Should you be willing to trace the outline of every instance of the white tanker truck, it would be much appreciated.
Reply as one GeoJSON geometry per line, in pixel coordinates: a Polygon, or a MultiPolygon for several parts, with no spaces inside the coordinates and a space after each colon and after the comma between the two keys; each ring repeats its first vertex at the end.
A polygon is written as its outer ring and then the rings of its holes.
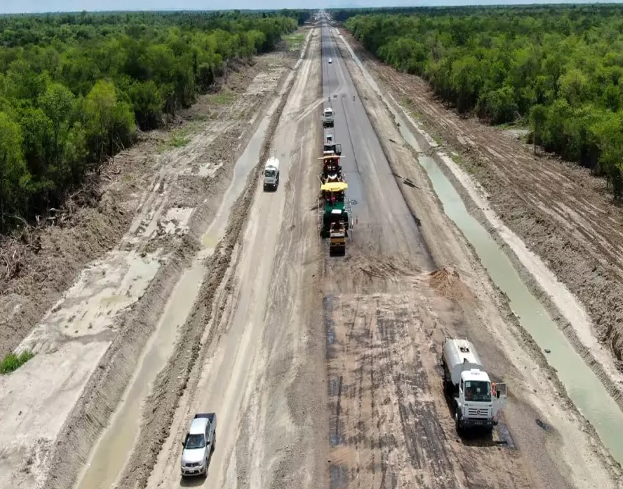
{"type": "Polygon", "coordinates": [[[444,382],[447,393],[451,394],[453,401],[454,413],[456,428],[458,433],[467,428],[478,427],[487,428],[490,432],[497,423],[497,417],[499,413],[507,403],[507,391],[506,384],[498,383],[492,383],[473,345],[467,339],[458,339],[446,338],[443,348],[442,362],[444,369],[444,382]]]}

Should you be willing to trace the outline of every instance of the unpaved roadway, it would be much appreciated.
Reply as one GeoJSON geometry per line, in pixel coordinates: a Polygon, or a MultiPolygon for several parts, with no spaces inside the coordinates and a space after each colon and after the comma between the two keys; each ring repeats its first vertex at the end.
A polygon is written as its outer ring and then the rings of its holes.
{"type": "MultiPolygon", "coordinates": [[[[211,251],[198,269],[197,299],[175,326],[176,339],[146,402],[136,414],[137,436],[129,453],[106,453],[120,458],[118,489],[197,487],[248,488],[381,488],[410,487],[439,488],[621,488],[621,473],[602,456],[601,447],[561,391],[552,372],[525,336],[460,233],[444,214],[428,180],[394,124],[387,109],[371,89],[332,28],[312,28],[305,54],[282,87],[283,101],[276,97],[260,160],[274,153],[281,161],[281,183],[276,192],[262,192],[261,178],[243,157],[231,165],[247,143],[258,144],[253,130],[240,132],[240,142],[230,159],[220,163],[229,178],[219,181],[218,200],[229,203],[224,183],[244,186],[232,208],[224,236],[203,233],[210,218],[221,225],[213,200],[189,225],[192,231],[183,256],[175,256],[175,277],[185,276],[205,250],[211,251]],[[473,339],[494,379],[509,382],[511,397],[502,422],[491,438],[458,438],[443,391],[439,360],[442,340],[448,335],[473,339]],[[322,141],[321,108],[330,101],[336,112],[334,137],[342,146],[346,176],[357,222],[344,258],[329,258],[327,244],[319,239],[317,202],[322,141]],[[194,412],[218,413],[217,442],[206,479],[180,479],[181,443],[194,412]],[[236,171],[250,175],[245,186],[236,171]]],[[[24,442],[28,432],[20,417],[42,425],[41,407],[31,412],[24,406],[9,411],[21,445],[8,443],[11,435],[3,426],[0,479],[18,487],[70,488],[77,465],[86,463],[115,402],[130,394],[117,390],[113,399],[94,388],[91,399],[108,401],[98,413],[88,401],[78,405],[95,413],[63,428],[66,435],[53,461],[55,479],[44,485],[34,469],[46,467],[47,444],[38,451],[24,442]]],[[[133,313],[143,315],[141,325],[176,296],[172,277],[133,313]]],[[[100,363],[103,373],[124,367],[125,381],[133,386],[127,364],[142,368],[136,358],[133,362],[100,363]]],[[[200,208],[205,189],[195,188],[185,194],[200,208]]],[[[196,170],[209,179],[219,162],[196,170]]],[[[253,112],[253,128],[266,122],[260,110],[253,112]]],[[[159,247],[144,243],[145,257],[159,247]]],[[[155,323],[139,333],[159,332],[155,323]]],[[[28,375],[38,375],[34,362],[28,375]]]]}
{"type": "Polygon", "coordinates": [[[327,102],[335,94],[349,94],[343,104],[333,104],[336,111],[336,141],[342,146],[347,177],[363,167],[362,186],[355,175],[356,206],[382,209],[354,228],[352,245],[345,260],[330,259],[323,284],[331,420],[330,487],[403,487],[415,484],[421,487],[519,487],[618,487],[603,458],[593,452],[592,441],[582,433],[582,421],[561,403],[557,387],[530,343],[525,341],[501,299],[492,288],[482,268],[441,210],[428,181],[395,126],[391,116],[370,87],[332,29],[323,28],[323,86],[327,102]],[[445,336],[467,336],[475,342],[496,380],[505,379],[511,384],[511,401],[505,417],[491,439],[458,439],[454,430],[452,417],[442,391],[439,363],[440,346],[445,336]],[[408,178],[414,185],[399,185],[384,176],[393,174],[408,178]],[[380,138],[369,127],[367,113],[380,138]],[[433,263],[450,266],[435,271],[433,263]],[[395,214],[388,215],[388,199],[395,214]]]}
{"type": "MultiPolygon", "coordinates": [[[[425,123],[428,131],[450,152],[465,170],[469,171],[487,193],[488,203],[506,225],[523,240],[529,250],[539,256],[555,275],[581,302],[583,311],[552,300],[550,307],[559,325],[623,408],[623,309],[619,305],[619,299],[623,293],[623,215],[620,204],[612,200],[611,189],[607,188],[605,179],[592,176],[588,169],[541,154],[534,156],[532,146],[519,141],[517,134],[526,133],[526,129],[505,131],[484,124],[473,118],[463,118],[442,104],[422,78],[397,71],[372,58],[346,31],[342,31],[365,65],[383,87],[425,123]]],[[[553,294],[542,282],[531,279],[522,271],[531,288],[542,297],[553,294]]]]}
{"type": "Polygon", "coordinates": [[[180,404],[169,439],[165,442],[148,484],[150,488],[180,486],[180,443],[194,412],[215,411],[218,415],[217,442],[207,479],[196,485],[207,487],[326,487],[324,449],[328,442],[328,422],[323,408],[326,404],[326,385],[324,381],[324,353],[320,311],[322,298],[317,294],[321,263],[317,236],[313,231],[316,224],[317,150],[321,145],[318,111],[320,105],[319,34],[316,30],[298,71],[270,148],[280,160],[280,185],[276,192],[262,192],[260,179],[237,261],[234,268],[231,290],[221,296],[218,307],[224,312],[211,328],[216,329],[204,346],[205,354],[180,404]]]}
{"type": "MultiPolygon", "coordinates": [[[[140,136],[144,140],[106,166],[98,192],[104,192],[98,207],[72,211],[65,223],[35,231],[41,248],[21,253],[25,261],[20,274],[5,285],[0,301],[2,320],[12,324],[10,341],[4,341],[5,327],[0,335],[2,351],[19,343],[37,352],[34,358],[15,372],[0,378],[0,487],[69,487],[120,400],[136,369],[143,365],[142,354],[158,331],[166,331],[170,338],[160,353],[170,353],[176,333],[190,338],[195,331],[184,326],[183,301],[175,306],[177,317],[162,316],[176,285],[202,244],[200,238],[214,216],[232,179],[234,164],[246,147],[296,58],[279,51],[257,59],[254,67],[244,66],[229,74],[221,94],[204,96],[189,112],[189,121],[173,132],[156,131],[140,136]],[[125,231],[112,250],[80,271],[86,259],[125,231]],[[70,280],[76,281],[67,291],[62,288],[70,280]]],[[[133,432],[126,430],[120,438],[132,442],[133,432]]],[[[225,268],[228,249],[216,264],[225,268]]],[[[195,293],[199,283],[187,287],[187,296],[195,293]]],[[[155,357],[155,374],[163,365],[163,360],[155,357]]],[[[235,215],[231,223],[242,223],[244,215],[235,215]]],[[[185,349],[181,369],[190,359],[185,349]]],[[[180,386],[168,384],[168,390],[175,392],[180,386]]]]}

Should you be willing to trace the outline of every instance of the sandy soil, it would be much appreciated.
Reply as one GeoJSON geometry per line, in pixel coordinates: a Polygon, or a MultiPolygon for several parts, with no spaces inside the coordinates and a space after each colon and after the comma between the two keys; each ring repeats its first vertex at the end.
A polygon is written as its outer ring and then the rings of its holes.
{"type": "Polygon", "coordinates": [[[623,309],[617,304],[623,290],[623,260],[622,256],[623,212],[612,201],[603,179],[595,178],[585,169],[553,158],[534,156],[531,147],[518,140],[516,131],[511,133],[481,124],[476,119],[463,119],[439,102],[420,78],[398,72],[371,58],[348,33],[344,33],[369,71],[375,75],[396,101],[406,104],[415,116],[426,123],[426,129],[445,145],[448,153],[482,185],[481,191],[486,194],[487,204],[526,246],[525,250],[516,245],[511,251],[531,270],[523,273],[523,278],[548,306],[562,329],[596,372],[622,407],[623,400],[623,309]],[[582,303],[578,307],[570,292],[582,303]],[[554,274],[548,277],[547,268],[554,274]],[[529,272],[539,275],[536,279],[529,272]]]}
{"type": "MultiPolygon", "coordinates": [[[[295,76],[271,144],[263,156],[276,152],[280,160],[281,182],[277,192],[262,192],[261,181],[250,180],[250,192],[255,195],[242,241],[236,248],[226,287],[216,296],[215,308],[221,312],[208,322],[200,359],[190,378],[169,434],[146,487],[176,487],[188,485],[216,487],[327,487],[327,476],[324,454],[327,443],[328,421],[319,407],[326,403],[326,384],[324,380],[324,354],[321,319],[315,312],[321,308],[321,297],[317,293],[321,261],[318,255],[318,238],[309,231],[315,227],[316,215],[312,210],[317,192],[315,149],[321,146],[317,109],[321,101],[319,95],[319,33],[315,32],[295,76]],[[179,474],[180,441],[195,411],[216,411],[219,417],[217,444],[206,480],[181,481],[179,474]]],[[[134,487],[129,470],[122,487],[134,487]]]]}
{"type": "MultiPolygon", "coordinates": [[[[233,165],[259,120],[257,113],[267,109],[267,98],[257,94],[272,94],[291,63],[290,55],[275,53],[259,58],[255,64],[230,74],[223,89],[231,94],[227,97],[206,96],[187,115],[190,119],[173,133],[156,132],[145,136],[148,140],[117,158],[107,169],[112,181],[104,187],[101,202],[115,202],[116,212],[128,221],[115,221],[115,226],[128,229],[111,251],[85,268],[75,282],[20,344],[20,349],[31,349],[38,353],[34,359],[14,373],[0,379],[0,405],[4,414],[0,438],[0,487],[69,487],[120,398],[137,364],[141,351],[154,329],[174,286],[199,246],[198,240],[214,215],[233,175],[233,165]]],[[[59,290],[91,255],[83,254],[73,257],[68,253],[54,260],[48,251],[42,251],[36,259],[8,284],[9,291],[20,291],[24,296],[7,294],[2,297],[3,307],[15,300],[33,314],[17,322],[10,348],[29,331],[29,321],[60,295],[59,290]],[[40,274],[39,259],[61,273],[46,280],[40,274]]],[[[40,230],[41,241],[51,240],[59,248],[66,242],[72,247],[102,250],[110,237],[106,228],[97,228],[93,245],[82,232],[92,221],[79,215],[64,228],[57,227],[40,230]],[[98,232],[106,237],[100,243],[98,232]]],[[[77,211],[89,214],[106,212],[107,207],[77,211]]],[[[110,224],[112,217],[99,215],[102,220],[110,224]]]]}
{"type": "MultiPolygon", "coordinates": [[[[301,59],[291,70],[293,59],[272,60],[275,72],[236,87],[238,95],[216,122],[207,117],[187,144],[173,150],[160,142],[161,162],[130,207],[138,212],[120,246],[81,275],[81,279],[27,340],[42,353],[10,377],[0,380],[0,408],[8,421],[0,431],[0,486],[70,488],[137,369],[141,352],[185,272],[209,249],[197,298],[187,319],[178,326],[175,344],[143,405],[140,431],[117,485],[120,489],[188,487],[359,487],[554,488],[623,488],[621,471],[609,466],[598,443],[564,395],[541,354],[527,338],[460,233],[446,217],[425,175],[399,133],[384,102],[377,97],[337,36],[326,29],[312,29],[301,59]],[[490,372],[509,383],[511,398],[503,419],[491,438],[458,438],[442,387],[439,357],[444,336],[468,336],[476,345],[490,372]],[[320,111],[329,98],[337,112],[334,133],[344,152],[344,164],[357,221],[344,258],[329,258],[327,244],[318,238],[317,178],[322,139],[320,111]],[[180,442],[195,411],[218,413],[217,443],[206,479],[180,480],[180,442]],[[240,155],[269,118],[259,161],[274,153],[281,159],[281,182],[277,192],[263,192],[259,168],[240,155]],[[246,182],[228,214],[227,229],[220,241],[206,231],[237,180],[242,163],[246,182]],[[72,316],[76,329],[62,327],[72,316]]],[[[419,133],[422,149],[435,142],[419,133]]]]}
{"type": "MultiPolygon", "coordinates": [[[[583,419],[571,409],[541,355],[518,327],[503,298],[494,290],[483,268],[473,257],[470,249],[440,208],[428,180],[401,136],[387,108],[367,83],[345,49],[341,53],[382,144],[392,171],[415,185],[401,185],[402,194],[419,221],[423,237],[435,264],[446,267],[428,274],[418,273],[418,263],[396,265],[396,260],[352,251],[351,259],[332,269],[326,281],[325,320],[331,345],[329,349],[329,378],[331,407],[332,477],[333,487],[358,484],[361,480],[385,487],[396,487],[417,479],[425,487],[619,487],[620,471],[611,466],[595,436],[586,433],[583,419]],[[511,384],[511,398],[502,423],[491,440],[460,440],[455,436],[451,415],[441,389],[439,365],[440,346],[445,335],[466,336],[473,340],[492,373],[511,384]],[[344,284],[342,277],[355,268],[361,270],[360,279],[344,284]]],[[[426,139],[421,135],[421,146],[426,149],[426,139]]]]}

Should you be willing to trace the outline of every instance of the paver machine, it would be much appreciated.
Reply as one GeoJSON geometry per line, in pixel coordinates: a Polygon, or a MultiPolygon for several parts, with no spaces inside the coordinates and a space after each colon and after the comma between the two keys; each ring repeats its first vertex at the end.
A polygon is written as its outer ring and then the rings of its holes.
{"type": "Polygon", "coordinates": [[[329,238],[329,252],[330,256],[345,255],[346,247],[346,240],[349,236],[348,232],[352,229],[351,220],[351,211],[350,204],[345,192],[348,187],[347,183],[343,182],[331,182],[325,183],[321,186],[321,197],[325,205],[319,205],[319,209],[323,209],[320,221],[320,230],[322,238],[329,238]]]}
{"type": "Polygon", "coordinates": [[[341,182],[345,182],[340,163],[340,156],[335,154],[329,154],[331,155],[326,155],[318,159],[323,160],[323,169],[319,177],[322,184],[329,183],[341,182]]]}

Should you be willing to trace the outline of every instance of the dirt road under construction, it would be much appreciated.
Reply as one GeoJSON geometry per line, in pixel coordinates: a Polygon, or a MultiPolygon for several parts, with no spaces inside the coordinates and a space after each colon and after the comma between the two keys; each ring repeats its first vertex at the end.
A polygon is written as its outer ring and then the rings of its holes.
{"type": "MultiPolygon", "coordinates": [[[[152,364],[158,375],[140,392],[142,365],[150,365],[144,352],[133,373],[126,372],[116,408],[96,413],[102,420],[97,426],[85,400],[72,410],[73,430],[59,426],[63,450],[31,452],[9,445],[6,427],[0,427],[0,482],[9,481],[16,487],[84,488],[117,487],[122,489],[196,487],[245,488],[518,488],[523,489],[620,488],[620,471],[609,463],[598,440],[588,431],[533,345],[519,330],[515,319],[465,240],[445,214],[427,178],[404,141],[387,108],[376,97],[334,28],[320,24],[308,30],[302,56],[292,69],[276,72],[269,92],[274,96],[254,112],[253,123],[238,136],[243,144],[219,189],[222,202],[232,204],[228,214],[210,204],[186,251],[176,262],[177,280],[160,289],[162,307],[153,309],[157,324],[185,306],[163,306],[178,295],[189,302],[187,311],[170,317],[180,325],[158,340],[173,345],[152,364]],[[444,336],[469,336],[495,379],[508,382],[511,396],[502,421],[490,437],[458,437],[442,387],[439,357],[444,336]],[[342,147],[343,165],[355,221],[345,258],[331,258],[318,232],[319,161],[324,133],[331,132],[342,147]],[[218,418],[216,447],[206,479],[180,479],[181,441],[195,412],[216,411],[218,418]],[[281,182],[276,192],[263,192],[258,158],[248,156],[254,147],[262,161],[272,154],[280,159],[281,182]],[[39,459],[30,462],[32,476],[17,475],[11,464],[24,468],[31,453],[55,453],[53,470],[39,459]],[[323,131],[320,112],[328,104],[335,110],[335,127],[323,131]],[[133,418],[126,417],[133,399],[139,405],[133,418]],[[81,433],[87,446],[71,447],[81,433]],[[186,290],[183,277],[191,277],[194,285],[186,290]],[[99,460],[110,458],[96,471],[99,460]]],[[[28,428],[14,421],[13,431],[26,439],[28,428]]],[[[104,353],[95,375],[112,367],[104,353]]],[[[138,313],[152,313],[139,302],[138,313]]],[[[36,413],[28,415],[37,425],[36,413]]]]}

